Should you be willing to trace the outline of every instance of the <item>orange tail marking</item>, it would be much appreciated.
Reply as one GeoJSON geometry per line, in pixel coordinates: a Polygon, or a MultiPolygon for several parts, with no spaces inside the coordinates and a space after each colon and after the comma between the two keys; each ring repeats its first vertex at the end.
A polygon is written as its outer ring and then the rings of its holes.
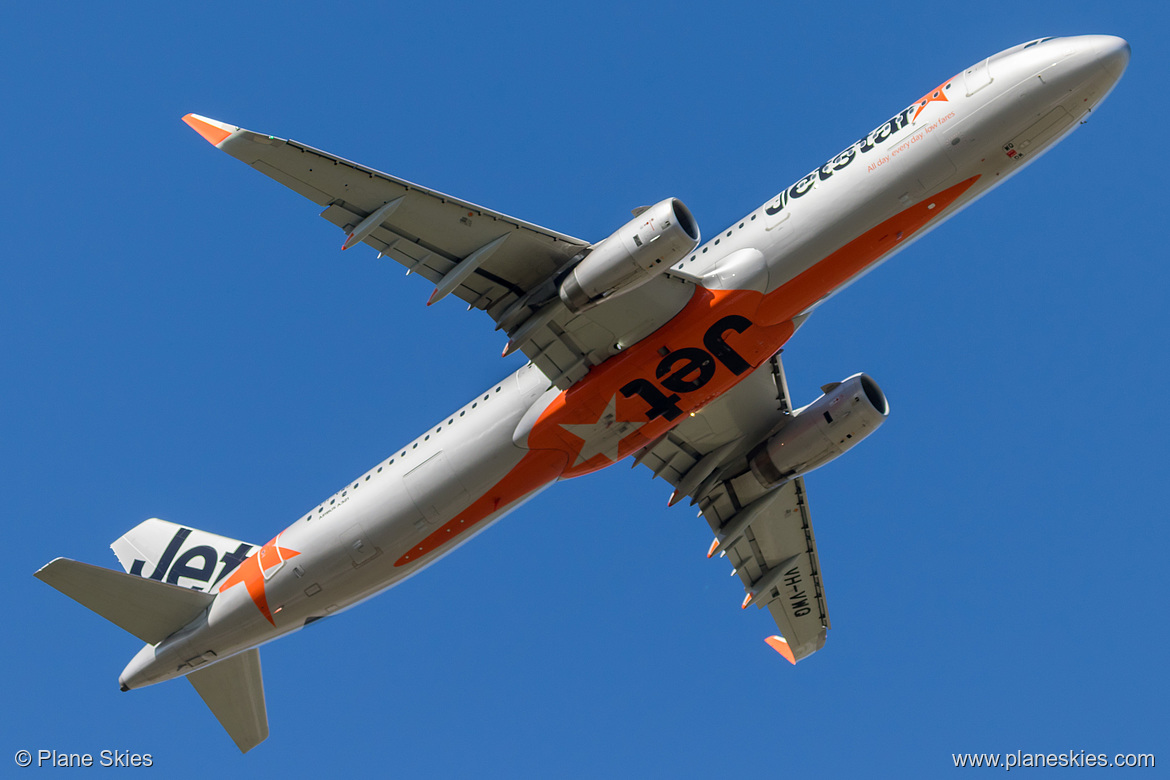
{"type": "Polygon", "coordinates": [[[243,582],[249,595],[260,611],[270,623],[274,625],[274,620],[268,605],[266,596],[264,572],[295,556],[300,555],[299,551],[276,546],[279,535],[247,559],[218,587],[220,593],[237,584],[243,582]]]}

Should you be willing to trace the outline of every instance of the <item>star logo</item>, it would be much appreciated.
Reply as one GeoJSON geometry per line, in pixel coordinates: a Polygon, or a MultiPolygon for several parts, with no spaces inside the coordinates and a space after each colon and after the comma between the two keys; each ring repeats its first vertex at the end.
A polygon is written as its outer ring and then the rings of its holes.
{"type": "Polygon", "coordinates": [[[946,82],[934,90],[921,98],[917,103],[919,107],[915,113],[912,121],[916,121],[920,113],[932,102],[949,102],[945,91],[950,88],[950,82],[946,82]]]}
{"type": "Polygon", "coordinates": [[[279,534],[256,553],[250,556],[224,581],[219,589],[219,593],[241,582],[245,584],[248,594],[261,612],[271,624],[275,625],[267,602],[265,586],[266,580],[275,574],[274,570],[290,558],[300,555],[299,551],[278,547],[279,534]]]}
{"type": "Polygon", "coordinates": [[[575,424],[563,423],[559,425],[571,435],[582,440],[583,444],[572,467],[580,466],[598,455],[602,455],[610,461],[615,463],[619,458],[620,441],[646,423],[618,420],[616,414],[616,394],[610,400],[597,421],[593,423],[575,424]]]}

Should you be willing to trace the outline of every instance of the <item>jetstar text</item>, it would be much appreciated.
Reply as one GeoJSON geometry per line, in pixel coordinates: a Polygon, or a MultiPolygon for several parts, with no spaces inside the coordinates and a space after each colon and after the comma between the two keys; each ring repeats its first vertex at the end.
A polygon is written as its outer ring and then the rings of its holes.
{"type": "Polygon", "coordinates": [[[918,105],[916,104],[905,109],[831,159],[819,168],[812,171],[776,197],[766,208],[766,213],[771,217],[779,213],[794,199],[802,197],[812,190],[818,181],[824,181],[851,165],[859,156],[867,153],[889,140],[892,135],[908,127],[911,123],[911,117],[918,105]]]}

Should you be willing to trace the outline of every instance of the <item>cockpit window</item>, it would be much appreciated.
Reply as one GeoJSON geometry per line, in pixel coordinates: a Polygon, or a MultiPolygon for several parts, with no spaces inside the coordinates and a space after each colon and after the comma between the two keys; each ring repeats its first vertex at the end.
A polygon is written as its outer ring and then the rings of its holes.
{"type": "Polygon", "coordinates": [[[1025,44],[1024,48],[1026,49],[1053,39],[1056,37],[1054,36],[1044,38],[1040,39],[1025,44]]]}

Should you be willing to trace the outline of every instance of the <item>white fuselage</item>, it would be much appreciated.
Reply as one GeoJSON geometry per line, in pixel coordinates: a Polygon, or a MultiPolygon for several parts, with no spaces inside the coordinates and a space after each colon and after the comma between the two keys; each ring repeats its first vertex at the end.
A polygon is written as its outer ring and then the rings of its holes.
{"type": "MultiPolygon", "coordinates": [[[[764,296],[779,318],[799,324],[812,308],[1003,181],[1077,126],[1113,87],[1128,61],[1128,45],[1108,35],[1052,39],[1014,47],[960,73],[695,250],[671,270],[710,290],[751,290],[764,296]]],[[[531,363],[480,394],[289,526],[276,539],[266,568],[256,567],[272,620],[259,609],[250,587],[223,587],[204,616],[157,646],[146,646],[122,673],[123,686],[141,687],[191,672],[188,659],[213,653],[217,660],[269,641],[364,600],[414,574],[494,522],[551,481],[595,468],[574,470],[572,457],[503,502],[483,509],[465,531],[450,525],[512,475],[533,449],[525,426],[563,394],[531,363]],[[450,542],[435,536],[449,532],[450,542]]],[[[688,316],[684,300],[671,317],[688,316]]],[[[670,317],[661,326],[677,325],[670,317]]]]}

